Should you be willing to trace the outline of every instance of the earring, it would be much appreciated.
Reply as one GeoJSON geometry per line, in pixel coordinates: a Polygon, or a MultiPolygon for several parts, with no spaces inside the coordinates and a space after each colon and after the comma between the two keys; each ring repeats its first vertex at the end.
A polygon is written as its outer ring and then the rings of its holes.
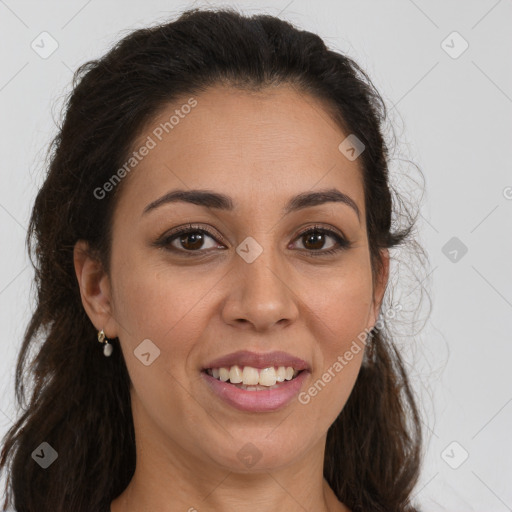
{"type": "Polygon", "coordinates": [[[103,328],[102,330],[98,332],[98,341],[101,343],[105,342],[104,349],[103,347],[103,352],[105,357],[109,357],[112,354],[113,350],[113,345],[109,344],[108,340],[105,335],[103,328]]]}

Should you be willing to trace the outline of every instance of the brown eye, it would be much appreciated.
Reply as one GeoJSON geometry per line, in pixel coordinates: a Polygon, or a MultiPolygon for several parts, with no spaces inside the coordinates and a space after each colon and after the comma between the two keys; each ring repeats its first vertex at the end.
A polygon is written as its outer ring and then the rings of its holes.
{"type": "Polygon", "coordinates": [[[216,235],[207,228],[189,224],[175,229],[169,233],[162,235],[159,239],[154,242],[154,246],[185,255],[200,255],[210,251],[208,250],[217,248],[222,249],[227,248],[216,240],[221,237],[216,235]]]}
{"type": "Polygon", "coordinates": [[[336,232],[328,229],[317,227],[301,232],[296,240],[301,240],[305,251],[312,256],[316,256],[329,255],[350,247],[351,243],[336,232]],[[325,244],[329,239],[333,242],[325,249],[325,244]]]}
{"type": "Polygon", "coordinates": [[[325,234],[318,231],[310,231],[310,232],[302,235],[304,241],[304,245],[307,249],[318,250],[322,249],[325,242],[325,234]]]}
{"type": "Polygon", "coordinates": [[[204,234],[198,231],[196,232],[191,232],[184,234],[180,236],[179,241],[182,247],[188,250],[196,250],[201,249],[204,242],[204,234]]]}
{"type": "Polygon", "coordinates": [[[214,238],[205,231],[195,229],[197,230],[189,230],[178,233],[168,237],[165,241],[165,245],[170,245],[178,250],[189,252],[196,252],[217,247],[217,245],[214,238]],[[208,246],[208,239],[212,241],[208,246]]]}

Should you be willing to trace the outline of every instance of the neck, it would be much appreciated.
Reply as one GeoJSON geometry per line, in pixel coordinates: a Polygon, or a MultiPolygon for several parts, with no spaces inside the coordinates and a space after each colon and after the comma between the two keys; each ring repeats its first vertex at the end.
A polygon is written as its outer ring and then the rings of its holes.
{"type": "Polygon", "coordinates": [[[239,512],[251,512],[256,509],[270,512],[286,510],[313,510],[317,512],[350,512],[348,508],[341,504],[323,476],[323,461],[325,442],[324,436],[304,458],[281,468],[248,473],[233,472],[226,468],[222,468],[207,460],[194,460],[189,453],[183,453],[180,447],[173,446],[169,451],[162,450],[160,441],[147,439],[137,445],[137,466],[131,482],[122,494],[112,502],[111,512],[148,512],[156,510],[163,512],[187,511],[192,512],[224,512],[229,509],[239,512]]]}

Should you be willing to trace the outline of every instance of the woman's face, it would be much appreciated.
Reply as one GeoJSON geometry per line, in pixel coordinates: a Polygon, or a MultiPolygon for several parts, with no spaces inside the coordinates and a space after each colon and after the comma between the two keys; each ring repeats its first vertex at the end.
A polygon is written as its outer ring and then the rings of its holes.
{"type": "Polygon", "coordinates": [[[145,446],[184,464],[221,467],[240,472],[281,467],[301,459],[324,442],[326,432],[345,405],[357,377],[363,356],[361,334],[374,326],[386,280],[374,288],[366,233],[364,193],[359,159],[348,158],[337,146],[350,134],[341,132],[317,100],[299,93],[292,87],[284,86],[255,94],[216,86],[196,96],[194,108],[181,108],[189,98],[162,111],[140,136],[133,149],[149,148],[127,175],[114,216],[110,275],[103,282],[108,308],[93,320],[110,337],[118,336],[132,383],[132,402],[136,433],[145,446]],[[225,195],[230,208],[215,199],[207,206],[182,200],[159,200],[177,189],[186,193],[196,190],[225,195]],[[335,189],[350,198],[346,201],[306,200],[309,194],[335,189]],[[233,381],[261,382],[263,389],[250,391],[225,381],[228,370],[233,381]],[[288,382],[287,366],[304,371],[288,382]],[[193,224],[188,234],[173,235],[174,230],[193,224]]]}

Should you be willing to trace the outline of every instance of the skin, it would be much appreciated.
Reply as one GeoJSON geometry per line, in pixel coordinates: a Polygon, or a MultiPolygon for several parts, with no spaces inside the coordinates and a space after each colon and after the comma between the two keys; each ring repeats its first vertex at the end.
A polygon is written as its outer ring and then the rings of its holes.
{"type": "MultiPolygon", "coordinates": [[[[131,392],[137,454],[136,473],[126,490],[112,502],[111,512],[300,510],[327,512],[349,511],[335,496],[322,475],[326,432],[347,402],[364,357],[362,349],[306,406],[294,400],[281,410],[255,414],[234,409],[208,390],[199,372],[206,362],[241,349],[263,352],[282,349],[311,363],[312,371],[302,389],[306,390],[346,351],[361,332],[375,325],[387,281],[388,255],[383,251],[384,270],[373,282],[365,222],[364,193],[359,160],[349,161],[337,148],[345,136],[318,101],[284,85],[256,93],[217,86],[195,96],[198,104],[126,177],[114,216],[110,275],[86,252],[87,244],[81,240],[75,246],[75,267],[85,310],[97,330],[104,329],[108,338],[118,337],[132,382],[131,392]],[[142,216],[145,206],[173,189],[211,189],[231,196],[236,206],[232,213],[181,202],[164,205],[142,216]],[[175,238],[173,245],[177,252],[151,246],[161,235],[190,221],[211,228],[219,237],[204,236],[204,256],[196,257],[175,238]],[[350,196],[359,207],[361,220],[347,204],[331,202],[283,215],[281,209],[295,194],[333,187],[350,196]],[[326,256],[310,256],[338,245],[328,234],[322,244],[308,245],[307,236],[298,237],[299,229],[316,224],[342,232],[352,243],[351,247],[326,256]],[[264,250],[250,265],[234,250],[248,236],[252,236],[264,250]],[[160,349],[160,356],[146,367],[133,353],[144,339],[149,339],[160,349]],[[262,458],[249,469],[237,458],[238,451],[249,441],[256,446],[262,458]]],[[[182,103],[166,106],[133,145],[136,149],[159,123],[167,120],[182,103]]]]}

